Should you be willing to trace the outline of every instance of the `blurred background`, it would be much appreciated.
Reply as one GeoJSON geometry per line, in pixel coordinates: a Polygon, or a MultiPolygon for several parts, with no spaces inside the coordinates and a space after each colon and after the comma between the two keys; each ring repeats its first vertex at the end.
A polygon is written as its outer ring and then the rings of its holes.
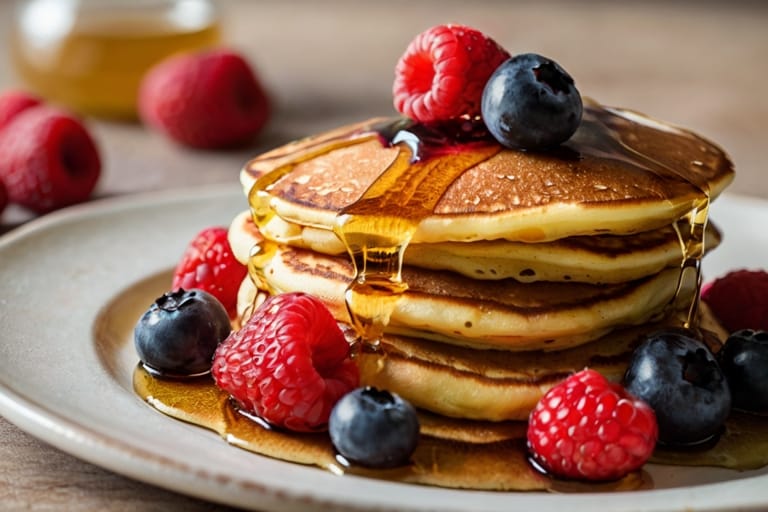
{"type": "MultiPolygon", "coordinates": [[[[104,170],[95,195],[101,197],[152,189],[235,180],[239,167],[254,154],[283,142],[343,123],[378,115],[395,114],[390,97],[394,64],[413,36],[434,24],[452,22],[474,26],[492,37],[514,54],[533,50],[556,60],[573,76],[581,93],[609,105],[628,107],[695,130],[721,144],[734,157],[739,175],[731,191],[768,197],[768,180],[763,179],[760,149],[766,142],[768,112],[765,85],[768,80],[768,2],[725,1],[633,2],[593,1],[407,1],[303,0],[281,1],[216,0],[217,43],[238,50],[248,59],[271,96],[274,113],[270,123],[252,145],[233,151],[208,152],[183,148],[145,129],[140,123],[109,120],[85,115],[103,154],[104,170]]],[[[0,31],[5,40],[0,57],[0,91],[12,87],[28,88],[11,56],[12,49],[31,42],[14,36],[19,2],[0,0],[0,31]]],[[[51,31],[53,11],[66,11],[71,0],[38,0],[39,11],[31,17],[33,30],[51,31]]],[[[23,213],[12,209],[2,216],[2,225],[9,226],[23,219],[23,213]]],[[[55,91],[57,77],[35,76],[36,85],[55,91]]],[[[34,43],[55,56],[56,36],[34,43]]],[[[115,11],[116,0],[91,0],[93,4],[115,11]]],[[[41,60],[41,51],[27,52],[26,60],[41,60]]],[[[146,0],[128,1],[133,5],[147,4],[146,0]]]]}
{"type": "MultiPolygon", "coordinates": [[[[248,59],[270,96],[274,112],[270,122],[252,144],[233,150],[206,151],[178,145],[134,120],[117,119],[86,111],[79,112],[99,145],[103,160],[102,176],[94,193],[96,199],[156,189],[236,182],[240,167],[252,156],[284,142],[345,123],[381,115],[393,115],[391,92],[394,64],[414,36],[435,24],[452,22],[473,26],[494,38],[511,53],[536,52],[558,61],[574,78],[581,93],[605,104],[630,108],[691,129],[719,143],[732,155],[738,174],[730,192],[768,198],[768,181],[762,152],[768,140],[768,1],[694,1],[618,2],[614,1],[408,0],[367,1],[349,0],[253,0],[216,0],[213,35],[218,44],[235,49],[248,59]]],[[[43,445],[0,418],[0,503],[65,509],[76,503],[93,509],[114,510],[139,506],[143,509],[209,510],[213,507],[116,476],[43,445]]],[[[35,1],[41,6],[27,21],[31,31],[41,30],[43,35],[32,41],[17,31],[23,26],[17,9],[30,3],[0,0],[0,90],[38,88],[56,96],[65,77],[22,74],[24,66],[43,66],[47,59],[57,60],[57,21],[74,4],[68,0],[35,1]]],[[[31,219],[31,213],[13,205],[0,214],[0,233],[31,219]]],[[[115,0],[93,0],[94,4],[116,10],[115,0]]],[[[111,63],[130,65],[128,57],[121,56],[111,63]]],[[[112,15],[109,22],[120,21],[121,16],[112,15]]]]}

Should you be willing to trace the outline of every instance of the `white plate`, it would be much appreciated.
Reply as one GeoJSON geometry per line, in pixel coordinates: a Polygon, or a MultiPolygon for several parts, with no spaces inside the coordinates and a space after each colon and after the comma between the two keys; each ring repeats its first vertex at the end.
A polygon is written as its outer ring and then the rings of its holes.
{"type": "MultiPolygon", "coordinates": [[[[130,376],[137,359],[127,333],[164,282],[156,277],[173,266],[188,241],[199,230],[213,224],[227,225],[232,217],[246,206],[237,186],[169,192],[93,203],[48,215],[0,238],[0,413],[26,431],[78,457],[133,478],[184,493],[242,507],[263,510],[408,510],[487,511],[700,510],[768,508],[768,470],[738,474],[701,468],[653,468],[654,481],[670,488],[624,493],[577,494],[505,493],[450,490],[393,483],[349,476],[340,477],[321,470],[273,460],[230,447],[213,433],[167,418],[148,407],[131,391],[130,376]]],[[[713,217],[725,233],[724,245],[707,258],[706,273],[711,278],[735,267],[762,268],[768,251],[768,203],[759,200],[725,196],[717,202],[713,217]]]]}

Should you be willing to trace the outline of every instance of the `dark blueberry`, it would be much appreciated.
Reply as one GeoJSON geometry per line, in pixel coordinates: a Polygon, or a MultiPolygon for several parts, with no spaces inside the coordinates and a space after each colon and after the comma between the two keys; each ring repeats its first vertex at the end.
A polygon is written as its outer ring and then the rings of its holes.
{"type": "Polygon", "coordinates": [[[734,407],[740,409],[753,412],[768,412],[768,332],[744,329],[731,334],[718,354],[718,361],[729,383],[734,407]]]}
{"type": "Polygon", "coordinates": [[[338,453],[349,461],[371,468],[390,468],[407,464],[416,447],[420,427],[416,412],[412,405],[395,394],[371,387],[363,387],[354,390],[342,397],[332,410],[329,421],[329,432],[331,440],[338,453]]]}
{"type": "Polygon", "coordinates": [[[491,76],[484,89],[481,102],[482,117],[488,129],[500,143],[511,148],[537,150],[556,146],[571,137],[580,124],[583,108],[581,97],[570,75],[554,61],[536,54],[530,53],[515,56],[501,64],[491,76]]]}
{"type": "Polygon", "coordinates": [[[706,345],[693,337],[690,331],[680,329],[660,331],[649,335],[635,351],[624,378],[624,385],[630,393],[647,402],[655,411],[658,423],[660,443],[675,446],[694,445],[710,440],[720,433],[731,408],[731,396],[727,381],[713,355],[706,345]]]}
{"type": "Polygon", "coordinates": [[[228,313],[220,302],[212,295],[201,290],[182,290],[167,293],[156,299],[139,320],[134,330],[134,345],[143,364],[150,372],[168,376],[190,376],[203,374],[211,370],[213,355],[219,343],[227,337],[231,330],[228,313]]]}

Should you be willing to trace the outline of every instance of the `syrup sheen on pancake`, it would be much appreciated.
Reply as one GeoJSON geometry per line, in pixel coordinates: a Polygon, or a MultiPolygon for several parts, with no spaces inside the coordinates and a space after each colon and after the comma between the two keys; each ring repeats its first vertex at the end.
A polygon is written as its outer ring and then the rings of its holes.
{"type": "MultiPolygon", "coordinates": [[[[465,170],[443,193],[432,212],[422,219],[411,242],[471,241],[500,239],[539,242],[571,236],[606,233],[627,234],[668,226],[692,210],[702,200],[702,190],[707,190],[713,199],[730,181],[734,174],[727,156],[711,143],[689,132],[659,124],[646,118],[643,125],[632,120],[640,115],[589,106],[582,126],[568,143],[556,151],[545,153],[503,150],[480,164],[465,170]],[[602,143],[603,139],[614,139],[612,144],[602,143]],[[605,123],[587,122],[592,117],[605,123]],[[647,153],[653,157],[637,157],[647,153]]],[[[403,149],[381,143],[376,127],[399,122],[376,119],[284,146],[255,159],[246,166],[240,178],[247,193],[258,179],[258,189],[266,195],[264,206],[289,222],[332,231],[340,210],[361,199],[365,192],[403,149]]],[[[401,198],[390,196],[394,203],[390,209],[403,216],[401,198]]],[[[471,151],[473,147],[466,143],[454,151],[471,151]]],[[[494,145],[492,141],[474,140],[475,145],[494,145]]]]}
{"type": "MultiPolygon", "coordinates": [[[[253,161],[246,169],[244,182],[257,175],[248,195],[257,226],[262,227],[276,214],[290,221],[333,230],[346,246],[355,267],[355,275],[346,292],[346,302],[352,322],[363,339],[374,342],[381,334],[407,285],[402,279],[403,252],[422,230],[422,240],[462,240],[506,238],[524,241],[543,241],[563,236],[609,232],[626,233],[673,223],[679,236],[683,259],[675,297],[696,295],[710,200],[733,178],[730,162],[721,150],[692,133],[659,123],[633,112],[606,108],[589,101],[579,131],[555,153],[541,154],[502,150],[498,144],[469,137],[459,128],[449,136],[438,135],[423,126],[400,128],[402,122],[375,126],[360,125],[288,147],[253,161]],[[485,167],[503,157],[528,160],[528,169],[546,173],[548,186],[558,179],[557,194],[527,194],[525,202],[504,195],[508,190],[471,183],[485,167]],[[344,155],[336,167],[320,167],[323,190],[313,189],[312,176],[298,166],[311,161],[315,170],[324,157],[365,144],[379,144],[378,163],[359,162],[359,154],[344,155]],[[455,193],[468,190],[490,192],[486,200],[456,201],[455,193]],[[598,216],[590,215],[592,204],[624,207],[603,209],[598,216]],[[309,220],[301,217],[307,204],[320,214],[309,220]],[[607,200],[595,201],[595,190],[609,191],[607,200]],[[441,223],[459,231],[458,237],[438,228],[441,223]],[[349,158],[357,158],[355,169],[368,176],[351,172],[349,158]],[[579,219],[575,224],[566,222],[562,214],[579,219]],[[271,169],[258,171],[259,165],[272,162],[271,169]],[[334,188],[341,176],[346,176],[342,186],[334,188]],[[382,150],[382,140],[392,151],[382,150]],[[473,229],[484,222],[484,230],[473,229]],[[621,214],[629,212],[631,222],[621,214]],[[534,214],[537,226],[530,225],[534,214]]],[[[251,261],[258,284],[270,288],[258,269],[276,250],[265,242],[251,261]]],[[[696,311],[695,298],[689,307],[688,326],[696,311]]],[[[520,182],[538,183],[534,178],[520,182]]]]}

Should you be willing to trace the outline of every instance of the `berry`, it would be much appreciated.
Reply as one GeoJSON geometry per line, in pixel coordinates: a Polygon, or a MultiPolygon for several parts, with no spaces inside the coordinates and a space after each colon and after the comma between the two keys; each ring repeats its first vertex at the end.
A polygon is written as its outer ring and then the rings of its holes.
{"type": "Polygon", "coordinates": [[[745,329],[736,332],[730,335],[717,355],[718,362],[727,379],[731,393],[733,407],[743,410],[755,412],[768,412],[768,332],[745,329]]]}
{"type": "Polygon", "coordinates": [[[415,408],[396,394],[370,387],[355,389],[341,398],[332,411],[329,420],[329,432],[331,440],[338,453],[350,461],[367,467],[378,468],[391,468],[407,464],[417,445],[420,427],[415,408]]]}
{"type": "Polygon", "coordinates": [[[357,386],[359,381],[358,368],[350,356],[350,347],[337,323],[326,306],[316,297],[300,292],[269,296],[240,330],[232,333],[218,348],[214,358],[213,375],[218,386],[229,394],[247,411],[255,414],[273,425],[296,431],[313,431],[325,428],[332,408],[342,396],[357,386]]]}
{"type": "Polygon", "coordinates": [[[0,134],[0,180],[4,182],[11,202],[17,203],[39,213],[45,213],[58,208],[84,201],[90,196],[97,183],[101,170],[101,162],[98,150],[90,134],[80,120],[61,110],[45,106],[30,107],[16,115],[0,134]]]}
{"type": "Polygon", "coordinates": [[[235,318],[237,311],[237,296],[238,290],[247,273],[247,267],[240,263],[234,256],[229,242],[227,229],[223,227],[210,227],[199,232],[189,244],[177,265],[173,275],[172,289],[191,289],[195,288],[205,290],[217,298],[224,306],[231,318],[235,318]]]}
{"type": "Polygon", "coordinates": [[[556,146],[571,137],[580,124],[583,108],[581,97],[570,75],[554,61],[536,54],[529,53],[513,57],[499,66],[488,81],[482,94],[482,116],[490,132],[502,144],[511,148],[537,150],[556,146]]]}
{"type": "Polygon", "coordinates": [[[629,392],[649,403],[656,413],[659,429],[659,442],[667,445],[680,446],[699,444],[719,435],[731,409],[731,396],[727,381],[713,355],[704,343],[692,337],[690,332],[681,329],[655,332],[647,336],[634,352],[624,379],[624,384],[629,392]]]}
{"type": "Polygon", "coordinates": [[[134,329],[134,343],[141,362],[150,372],[166,376],[197,376],[210,371],[214,352],[219,343],[229,335],[231,328],[228,315],[218,300],[211,295],[201,290],[178,290],[159,297],[140,318],[134,329]]]}
{"type": "Polygon", "coordinates": [[[0,131],[2,131],[7,124],[20,113],[27,109],[41,104],[42,102],[39,98],[23,91],[10,90],[0,94],[0,131]]]}
{"type": "Polygon", "coordinates": [[[509,54],[494,41],[475,29],[458,25],[439,25],[422,32],[409,45],[396,65],[393,91],[395,108],[404,115],[421,122],[441,121],[463,116],[473,117],[480,114],[480,103],[483,87],[497,66],[509,58],[509,54]]]}
{"type": "Polygon", "coordinates": [[[554,476],[585,480],[612,480],[620,478],[642,466],[652,454],[657,438],[657,427],[653,411],[647,404],[629,394],[620,386],[607,380],[595,370],[586,369],[572,375],[548,391],[530,414],[527,435],[529,449],[535,462],[554,476]]]}
{"type": "Polygon", "coordinates": [[[229,50],[217,50],[207,52],[191,53],[172,56],[162,61],[149,70],[142,81],[139,94],[139,112],[143,121],[181,144],[199,148],[219,148],[230,147],[247,143],[259,133],[269,117],[269,101],[252,68],[242,56],[229,50]]]}
{"type": "Polygon", "coordinates": [[[729,333],[744,329],[768,330],[768,273],[761,270],[749,270],[743,269],[731,272],[705,285],[702,289],[701,297],[712,310],[714,314],[729,333]]]}

